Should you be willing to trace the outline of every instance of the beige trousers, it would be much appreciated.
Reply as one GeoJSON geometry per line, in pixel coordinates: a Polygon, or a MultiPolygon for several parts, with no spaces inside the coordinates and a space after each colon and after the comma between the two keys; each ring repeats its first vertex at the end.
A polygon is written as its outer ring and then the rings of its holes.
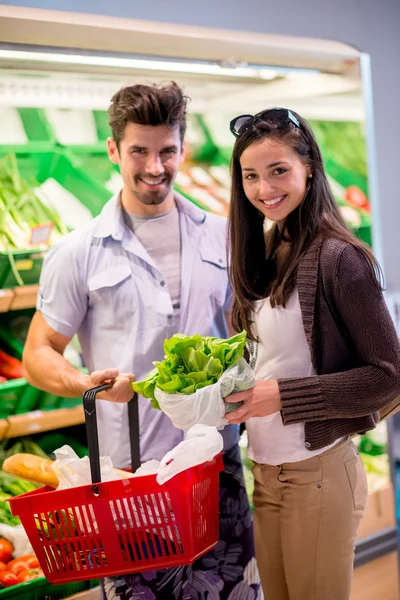
{"type": "Polygon", "coordinates": [[[367,480],[362,462],[352,441],[346,439],[320,455],[295,463],[288,463],[277,466],[255,464],[253,470],[255,479],[254,502],[254,519],[256,554],[265,600],[349,600],[350,596],[356,534],[367,500],[367,480]]]}

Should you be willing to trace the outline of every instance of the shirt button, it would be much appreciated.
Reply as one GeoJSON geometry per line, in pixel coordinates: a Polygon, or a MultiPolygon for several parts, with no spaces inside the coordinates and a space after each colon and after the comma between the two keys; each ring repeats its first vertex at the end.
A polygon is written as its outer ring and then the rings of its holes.
{"type": "Polygon", "coordinates": [[[161,282],[160,280],[160,284],[163,288],[165,286],[165,282],[163,279],[161,282]]]}
{"type": "Polygon", "coordinates": [[[311,447],[311,443],[309,442],[305,442],[305,446],[306,448],[310,448],[311,447]]]}
{"type": "Polygon", "coordinates": [[[218,259],[218,263],[221,264],[223,263],[223,260],[222,259],[218,259]]]}
{"type": "Polygon", "coordinates": [[[167,317],[168,321],[171,321],[173,317],[172,315],[168,315],[167,317]]]}

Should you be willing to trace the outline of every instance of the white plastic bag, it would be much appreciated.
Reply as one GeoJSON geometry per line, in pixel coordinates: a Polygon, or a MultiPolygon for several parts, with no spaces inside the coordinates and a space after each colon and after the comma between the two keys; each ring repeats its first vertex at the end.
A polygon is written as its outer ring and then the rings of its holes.
{"type": "Polygon", "coordinates": [[[223,438],[216,428],[207,425],[197,424],[190,429],[187,433],[184,440],[164,456],[159,467],[157,477],[157,483],[162,484],[169,480],[177,474],[189,468],[211,460],[223,450],[223,438]]]}
{"type": "MultiPolygon", "coordinates": [[[[79,458],[72,448],[68,444],[55,451],[56,461],[53,466],[56,472],[60,482],[57,489],[60,490],[85,485],[92,484],[89,457],[79,458]]],[[[132,477],[132,474],[113,468],[112,462],[110,457],[100,457],[100,463],[101,481],[105,482],[132,477]]]]}
{"type": "Polygon", "coordinates": [[[0,537],[3,537],[12,543],[13,547],[13,559],[29,554],[33,554],[33,549],[28,538],[26,533],[22,525],[15,526],[11,526],[1,523],[0,524],[0,537]]]}
{"type": "Polygon", "coordinates": [[[239,405],[226,405],[223,399],[232,393],[246,390],[255,386],[255,379],[253,371],[247,362],[242,358],[238,364],[226,370],[218,381],[214,384],[201,389],[190,395],[178,394],[169,394],[156,387],[155,396],[163,412],[169,417],[176,428],[187,431],[196,424],[202,424],[216,427],[218,429],[223,429],[227,422],[224,417],[225,413],[235,409],[239,405]]]}

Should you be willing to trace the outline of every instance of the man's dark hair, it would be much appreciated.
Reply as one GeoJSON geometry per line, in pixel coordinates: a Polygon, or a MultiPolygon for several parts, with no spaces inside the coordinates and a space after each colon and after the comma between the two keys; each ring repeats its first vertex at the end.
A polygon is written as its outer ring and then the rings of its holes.
{"type": "Polygon", "coordinates": [[[174,81],[166,85],[132,85],[121,88],[113,97],[108,112],[111,131],[118,148],[123,137],[126,124],[130,122],[149,126],[165,125],[172,129],[179,126],[181,142],[183,141],[186,129],[186,108],[188,97],[184,95],[181,89],[174,81]]]}

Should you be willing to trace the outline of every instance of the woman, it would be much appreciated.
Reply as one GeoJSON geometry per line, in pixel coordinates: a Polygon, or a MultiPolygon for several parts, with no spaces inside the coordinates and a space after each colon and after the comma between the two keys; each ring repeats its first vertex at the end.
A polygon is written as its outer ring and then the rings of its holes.
{"type": "Polygon", "coordinates": [[[237,330],[246,329],[250,342],[251,361],[257,380],[254,389],[229,396],[227,402],[245,401],[241,407],[227,416],[230,423],[246,422],[249,440],[249,455],[254,461],[255,489],[254,493],[256,553],[266,600],[349,600],[356,534],[367,501],[367,483],[363,465],[350,436],[372,429],[378,421],[378,412],[399,394],[400,350],[395,330],[382,295],[379,268],[370,250],[347,229],[329,187],[320,152],[309,124],[294,112],[284,109],[270,109],[253,116],[245,115],[231,121],[231,130],[236,137],[232,161],[233,182],[230,226],[231,260],[230,275],[234,291],[233,324],[237,330]]]}

